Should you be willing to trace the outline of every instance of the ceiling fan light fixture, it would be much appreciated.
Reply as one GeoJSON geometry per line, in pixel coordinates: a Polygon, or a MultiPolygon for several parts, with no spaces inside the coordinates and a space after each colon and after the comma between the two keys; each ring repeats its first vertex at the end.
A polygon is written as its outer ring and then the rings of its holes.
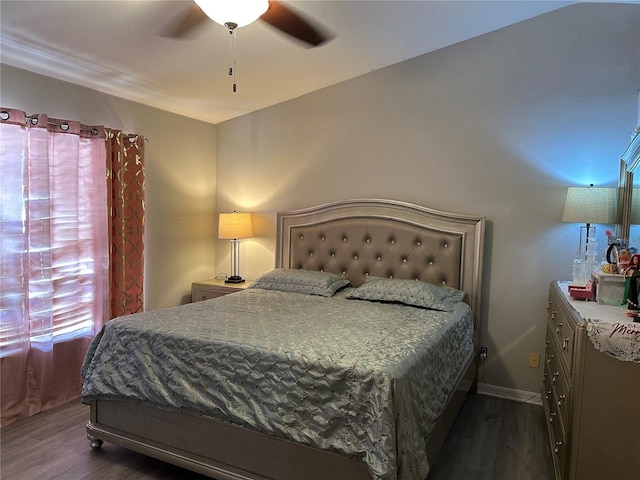
{"type": "Polygon", "coordinates": [[[217,23],[224,26],[228,24],[234,24],[238,27],[243,27],[253,22],[266,12],[269,7],[269,0],[194,0],[196,4],[200,7],[205,14],[217,23]]]}

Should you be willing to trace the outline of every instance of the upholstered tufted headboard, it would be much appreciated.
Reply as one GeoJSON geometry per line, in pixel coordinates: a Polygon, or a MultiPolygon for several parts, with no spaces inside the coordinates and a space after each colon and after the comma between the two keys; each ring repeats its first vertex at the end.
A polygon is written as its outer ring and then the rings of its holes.
{"type": "Polygon", "coordinates": [[[277,219],[276,267],[327,271],[341,274],[356,286],[362,285],[368,275],[417,280],[458,288],[467,292],[471,306],[478,318],[480,310],[484,229],[485,219],[435,211],[424,207],[396,201],[372,199],[363,199],[337,202],[301,210],[278,212],[277,219]]]}

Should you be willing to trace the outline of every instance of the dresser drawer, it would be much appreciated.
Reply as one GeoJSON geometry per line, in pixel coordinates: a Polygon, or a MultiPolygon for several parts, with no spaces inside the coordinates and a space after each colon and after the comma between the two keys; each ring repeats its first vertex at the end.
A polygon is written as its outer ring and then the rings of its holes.
{"type": "Polygon", "coordinates": [[[554,401],[557,407],[558,412],[562,420],[562,424],[565,429],[565,434],[570,424],[570,397],[571,393],[568,381],[564,374],[561,374],[555,378],[555,383],[553,383],[554,401]]]}
{"type": "Polygon", "coordinates": [[[547,406],[546,412],[547,414],[547,422],[549,430],[552,434],[551,439],[552,443],[551,444],[553,460],[559,480],[565,478],[564,470],[566,465],[565,458],[567,450],[566,436],[564,434],[562,430],[562,425],[559,419],[559,414],[552,401],[547,406]]]}
{"type": "Polygon", "coordinates": [[[555,411],[558,415],[558,420],[561,426],[563,435],[566,439],[569,424],[570,404],[570,387],[569,381],[561,365],[560,355],[556,349],[555,343],[551,339],[552,334],[549,330],[547,344],[545,348],[545,369],[543,377],[545,400],[554,405],[555,411]]]}
{"type": "Polygon", "coordinates": [[[213,290],[209,288],[202,288],[194,287],[192,290],[192,301],[202,301],[206,300],[220,297],[229,293],[224,291],[217,290],[213,290]]]}
{"type": "Polygon", "coordinates": [[[550,324],[547,333],[547,339],[545,349],[545,357],[543,381],[543,395],[542,400],[552,452],[552,457],[556,476],[556,480],[565,480],[566,456],[566,452],[568,448],[567,441],[567,424],[558,404],[558,386],[566,381],[565,375],[560,365],[560,360],[552,336],[554,335],[550,324]]]}
{"type": "Polygon", "coordinates": [[[559,355],[562,360],[569,376],[573,370],[573,357],[575,338],[575,333],[572,322],[570,320],[570,314],[565,310],[564,306],[552,291],[550,293],[549,302],[548,321],[551,337],[557,348],[559,355]]]}

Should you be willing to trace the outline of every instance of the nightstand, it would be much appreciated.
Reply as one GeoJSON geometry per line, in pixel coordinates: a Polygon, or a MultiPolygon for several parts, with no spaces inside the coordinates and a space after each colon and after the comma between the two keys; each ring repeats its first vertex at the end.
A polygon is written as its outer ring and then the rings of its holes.
{"type": "Polygon", "coordinates": [[[225,281],[220,279],[209,279],[192,283],[191,291],[192,295],[192,302],[207,300],[243,290],[248,287],[251,283],[249,280],[239,284],[225,283],[225,281]]]}

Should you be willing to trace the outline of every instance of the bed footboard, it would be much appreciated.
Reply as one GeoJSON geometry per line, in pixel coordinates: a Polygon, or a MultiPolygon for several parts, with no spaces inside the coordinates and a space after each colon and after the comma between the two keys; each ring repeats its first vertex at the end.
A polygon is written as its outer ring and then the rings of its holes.
{"type": "Polygon", "coordinates": [[[303,478],[310,480],[372,480],[363,463],[358,460],[259,433],[204,417],[161,410],[145,406],[112,401],[93,401],[91,405],[91,420],[86,426],[91,449],[99,448],[103,440],[220,480],[299,480],[303,478]]]}

